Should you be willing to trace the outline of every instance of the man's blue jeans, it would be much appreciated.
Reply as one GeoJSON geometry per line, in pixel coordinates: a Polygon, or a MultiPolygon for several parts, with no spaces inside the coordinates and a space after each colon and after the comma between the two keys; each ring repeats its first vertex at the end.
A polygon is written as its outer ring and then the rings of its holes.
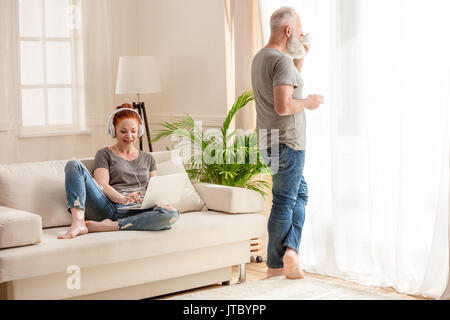
{"type": "Polygon", "coordinates": [[[274,174],[272,179],[273,183],[272,192],[273,198],[271,211],[268,223],[268,235],[267,266],[270,268],[283,268],[283,257],[287,247],[291,248],[298,253],[301,239],[303,225],[305,218],[305,209],[308,199],[308,189],[307,184],[303,176],[303,172],[305,159],[305,150],[295,150],[290,148],[283,144],[280,144],[278,154],[278,168],[274,165],[277,161],[272,157],[277,157],[277,155],[272,153],[272,148],[268,148],[265,155],[261,153],[263,159],[272,170],[274,174]]]}
{"type": "Polygon", "coordinates": [[[172,224],[179,218],[179,211],[170,211],[164,208],[158,206],[152,209],[142,210],[117,210],[121,205],[113,202],[108,199],[86,168],[79,160],[70,160],[65,167],[65,184],[69,213],[71,213],[70,208],[82,208],[85,212],[85,220],[101,221],[107,219],[118,221],[119,230],[144,230],[149,231],[170,229],[172,224]]]}

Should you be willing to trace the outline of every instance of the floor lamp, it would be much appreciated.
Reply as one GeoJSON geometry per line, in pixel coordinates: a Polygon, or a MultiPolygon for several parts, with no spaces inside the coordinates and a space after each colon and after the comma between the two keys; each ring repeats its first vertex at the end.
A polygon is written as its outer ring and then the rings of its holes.
{"type": "MultiPolygon", "coordinates": [[[[160,84],[156,62],[154,57],[150,56],[121,56],[119,60],[116,87],[116,94],[137,94],[137,102],[133,102],[133,106],[138,112],[143,120],[147,137],[150,152],[153,152],[151,141],[147,115],[144,102],[140,100],[140,94],[147,94],[161,91],[160,84]]],[[[140,139],[140,150],[143,150],[142,137],[140,139]]]]}

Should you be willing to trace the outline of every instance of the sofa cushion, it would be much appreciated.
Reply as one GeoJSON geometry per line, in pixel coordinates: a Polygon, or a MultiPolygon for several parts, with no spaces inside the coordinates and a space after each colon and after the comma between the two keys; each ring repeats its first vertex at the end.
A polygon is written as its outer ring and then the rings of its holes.
{"type": "Polygon", "coordinates": [[[59,161],[54,161],[36,162],[17,164],[0,165],[0,206],[3,206],[33,213],[40,215],[42,219],[42,225],[44,228],[56,226],[66,226],[71,224],[71,217],[67,211],[64,168],[68,160],[61,160],[59,161]]]}
{"type": "MultiPolygon", "coordinates": [[[[208,210],[204,202],[198,193],[189,179],[187,175],[185,177],[184,188],[180,199],[177,203],[173,203],[172,206],[178,209],[182,213],[192,211],[206,211],[208,210]]],[[[181,173],[186,173],[186,171],[180,157],[176,157],[162,162],[157,164],[157,171],[158,175],[167,175],[181,173]]]]}
{"type": "Polygon", "coordinates": [[[245,188],[205,183],[195,183],[194,186],[197,191],[205,201],[206,205],[209,209],[228,213],[255,213],[264,211],[264,200],[261,194],[253,190],[245,188]]]}
{"type": "Polygon", "coordinates": [[[38,215],[18,210],[0,206],[0,249],[3,248],[22,246],[38,243],[42,240],[42,224],[41,217],[38,215]]]}
{"type": "Polygon", "coordinates": [[[57,239],[57,234],[67,230],[67,228],[52,228],[43,230],[43,241],[37,245],[6,249],[0,250],[0,283],[8,281],[58,272],[66,272],[68,266],[77,264],[80,268],[120,262],[162,255],[247,240],[266,235],[266,220],[265,216],[258,214],[229,215],[212,211],[205,212],[191,212],[181,215],[179,219],[169,230],[155,231],[122,231],[91,233],[65,240],[57,239]]]}
{"type": "MultiPolygon", "coordinates": [[[[28,163],[0,165],[0,206],[3,206],[38,214],[42,219],[42,227],[45,228],[61,226],[69,226],[71,223],[71,217],[67,210],[67,205],[65,187],[65,179],[64,168],[68,160],[54,160],[56,161],[33,162],[28,163]]],[[[191,192],[192,198],[187,198],[182,207],[184,211],[195,210],[201,210],[203,205],[199,206],[199,196],[195,197],[191,192]]],[[[178,156],[177,151],[152,152],[157,164],[178,156]]],[[[93,158],[85,158],[80,160],[87,168],[91,174],[94,168],[94,162],[93,158]]]]}

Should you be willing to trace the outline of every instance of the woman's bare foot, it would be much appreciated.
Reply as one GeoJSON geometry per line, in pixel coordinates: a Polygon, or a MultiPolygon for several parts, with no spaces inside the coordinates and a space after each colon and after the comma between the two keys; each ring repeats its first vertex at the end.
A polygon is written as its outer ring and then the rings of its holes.
{"type": "Polygon", "coordinates": [[[88,230],[90,233],[95,232],[101,232],[114,231],[118,230],[118,221],[113,221],[109,219],[104,220],[100,222],[94,221],[86,221],[86,225],[88,230]]]}
{"type": "Polygon", "coordinates": [[[284,265],[285,275],[287,279],[302,279],[306,276],[304,272],[300,267],[298,259],[298,255],[296,251],[288,247],[286,250],[283,260],[284,265]]]}
{"type": "Polygon", "coordinates": [[[88,232],[84,218],[84,212],[82,209],[76,208],[71,208],[72,214],[72,223],[70,229],[63,235],[58,236],[57,238],[60,239],[70,239],[74,238],[79,235],[87,234],[88,232]]]}
{"type": "Polygon", "coordinates": [[[58,239],[70,239],[74,238],[79,235],[87,234],[88,232],[88,230],[85,224],[84,223],[74,224],[72,223],[71,227],[70,228],[67,232],[66,234],[58,236],[58,239]]]}
{"type": "Polygon", "coordinates": [[[267,274],[267,279],[273,277],[279,276],[284,274],[284,269],[282,268],[269,268],[268,266],[266,276],[267,274]]]}

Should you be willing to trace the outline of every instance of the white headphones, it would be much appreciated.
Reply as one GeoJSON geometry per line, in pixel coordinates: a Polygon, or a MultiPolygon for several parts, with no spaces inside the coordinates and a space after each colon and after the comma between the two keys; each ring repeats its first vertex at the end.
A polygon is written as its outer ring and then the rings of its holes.
{"type": "Polygon", "coordinates": [[[138,138],[142,137],[144,132],[144,128],[142,120],[139,114],[136,110],[129,108],[121,108],[116,110],[109,116],[109,117],[106,128],[107,129],[107,133],[113,137],[114,139],[116,136],[114,123],[113,125],[113,119],[116,114],[122,111],[126,110],[134,112],[138,115],[140,123],[139,126],[138,138]]]}

